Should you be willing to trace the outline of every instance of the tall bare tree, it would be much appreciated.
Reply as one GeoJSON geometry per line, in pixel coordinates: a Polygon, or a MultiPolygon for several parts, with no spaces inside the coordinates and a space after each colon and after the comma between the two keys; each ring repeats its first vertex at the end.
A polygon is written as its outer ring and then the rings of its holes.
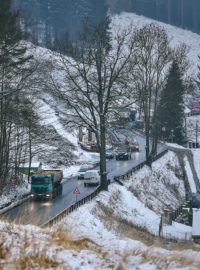
{"type": "Polygon", "coordinates": [[[151,164],[151,156],[156,152],[157,142],[157,135],[155,131],[153,141],[150,135],[151,129],[156,130],[157,112],[158,102],[161,89],[162,90],[165,78],[165,72],[171,60],[172,50],[170,49],[168,37],[165,30],[157,24],[148,24],[135,31],[134,35],[135,43],[135,54],[133,55],[134,67],[131,73],[131,81],[135,89],[134,91],[134,95],[142,111],[144,118],[145,129],[146,143],[146,158],[147,164],[151,164]]]}
{"type": "Polygon", "coordinates": [[[125,31],[112,37],[113,39],[113,47],[111,48],[106,35],[105,29],[102,25],[91,29],[87,29],[80,42],[76,51],[72,58],[64,57],[60,55],[57,62],[60,63],[60,76],[58,70],[51,77],[51,87],[56,95],[62,99],[70,113],[73,117],[73,121],[79,126],[87,127],[94,132],[100,152],[101,189],[107,190],[107,182],[106,159],[105,153],[106,143],[106,135],[107,125],[111,116],[122,107],[126,107],[130,105],[129,94],[127,87],[127,77],[129,66],[129,61],[134,49],[134,42],[130,38],[129,31],[125,31]],[[59,81],[62,77],[62,82],[59,81]]]}
{"type": "Polygon", "coordinates": [[[183,82],[188,92],[193,90],[192,78],[186,74],[189,66],[189,62],[187,58],[187,47],[183,44],[175,48],[171,48],[168,36],[165,29],[156,24],[148,24],[135,31],[134,35],[135,49],[135,54],[133,55],[134,67],[131,72],[131,81],[134,89],[134,97],[139,104],[144,118],[146,142],[146,160],[148,165],[151,165],[152,157],[157,153],[158,133],[158,128],[163,123],[159,123],[158,110],[158,106],[161,93],[166,83],[166,79],[168,72],[168,70],[174,60],[176,62],[183,78],[183,82]]]}

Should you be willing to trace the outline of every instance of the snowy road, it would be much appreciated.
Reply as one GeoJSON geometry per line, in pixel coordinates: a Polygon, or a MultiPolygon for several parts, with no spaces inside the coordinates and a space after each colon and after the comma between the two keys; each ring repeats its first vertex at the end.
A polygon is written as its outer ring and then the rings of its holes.
{"type": "MultiPolygon", "coordinates": [[[[74,190],[77,186],[79,189],[81,194],[77,198],[80,199],[93,192],[96,186],[84,187],[83,180],[78,180],[77,177],[74,177],[69,179],[63,183],[63,195],[56,198],[52,201],[40,202],[42,201],[27,201],[6,213],[0,216],[2,219],[21,224],[28,224],[41,225],[68,207],[76,201],[76,197],[73,193],[74,190]]],[[[143,151],[138,153],[132,153],[132,159],[128,161],[123,161],[109,160],[107,163],[108,178],[111,179],[115,176],[126,172],[133,167],[145,159],[143,151]]]]}
{"type": "Polygon", "coordinates": [[[77,198],[80,199],[84,197],[93,191],[95,187],[84,187],[83,182],[75,177],[70,179],[63,183],[63,195],[58,197],[51,201],[37,201],[31,200],[27,201],[20,205],[12,209],[8,212],[1,216],[2,219],[8,219],[8,221],[23,224],[27,224],[42,225],[46,221],[50,219],[56,215],[61,212],[76,201],[76,196],[72,193],[77,186],[81,193],[77,198]]]}
{"type": "MultiPolygon", "coordinates": [[[[2,219],[17,223],[24,224],[28,224],[41,225],[61,212],[72,204],[76,201],[76,197],[73,192],[76,187],[79,187],[80,193],[77,198],[80,199],[93,192],[96,187],[91,186],[89,187],[84,187],[82,180],[78,180],[77,177],[72,177],[63,183],[63,195],[57,198],[52,201],[43,202],[39,201],[27,201],[11,210],[3,215],[0,215],[2,219]]],[[[126,173],[127,171],[145,160],[145,145],[144,138],[140,135],[133,135],[140,142],[140,152],[136,152],[132,153],[132,159],[127,161],[116,161],[115,159],[107,161],[108,178],[112,180],[114,176],[117,176],[126,173]]],[[[164,147],[160,145],[158,152],[162,151],[164,147]]]]}

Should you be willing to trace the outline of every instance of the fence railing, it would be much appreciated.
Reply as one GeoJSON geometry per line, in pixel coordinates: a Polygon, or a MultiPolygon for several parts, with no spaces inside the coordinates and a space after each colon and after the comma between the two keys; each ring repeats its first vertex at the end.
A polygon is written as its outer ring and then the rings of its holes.
{"type": "MultiPolygon", "coordinates": [[[[118,182],[118,181],[123,180],[129,179],[129,177],[133,175],[133,173],[139,170],[145,166],[146,165],[146,161],[143,162],[137,165],[124,174],[122,175],[116,176],[115,175],[114,180],[118,182]]],[[[168,151],[168,149],[167,149],[162,152],[156,155],[156,156],[152,158],[152,162],[155,161],[165,155],[168,151]]]]}
{"type": "MultiPolygon", "coordinates": [[[[101,189],[101,188],[99,185],[92,193],[81,199],[75,203],[71,205],[60,213],[58,214],[54,217],[43,224],[40,226],[43,227],[51,226],[60,221],[67,215],[75,210],[76,210],[81,206],[90,201],[100,193],[101,189]]],[[[142,162],[130,170],[125,174],[118,176],[114,177],[115,182],[116,181],[128,179],[134,172],[142,168],[146,163],[147,162],[142,162]]],[[[151,160],[154,161],[165,155],[168,151],[167,149],[157,155],[151,160]]]]}
{"type": "Polygon", "coordinates": [[[86,203],[90,201],[99,194],[101,190],[100,186],[98,186],[92,193],[83,198],[71,205],[67,208],[58,214],[54,217],[43,224],[42,225],[41,227],[44,227],[51,226],[63,219],[64,217],[80,207],[80,206],[85,204],[86,203]]]}

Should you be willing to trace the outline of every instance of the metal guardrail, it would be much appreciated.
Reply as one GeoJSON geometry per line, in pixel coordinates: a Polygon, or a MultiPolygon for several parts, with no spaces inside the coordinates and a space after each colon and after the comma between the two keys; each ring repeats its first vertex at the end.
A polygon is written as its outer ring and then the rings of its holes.
{"type": "Polygon", "coordinates": [[[72,212],[82,205],[90,201],[99,194],[101,190],[100,186],[98,186],[95,190],[95,191],[71,205],[60,213],[58,214],[54,217],[43,224],[40,226],[43,227],[51,226],[63,219],[64,217],[72,212]]]}
{"type": "MultiPolygon", "coordinates": [[[[95,191],[71,205],[60,213],[58,214],[54,217],[43,224],[40,226],[43,227],[51,226],[60,221],[67,215],[71,213],[75,210],[76,210],[82,205],[90,201],[100,193],[101,189],[101,188],[99,185],[95,190],[95,191]]],[[[126,174],[115,177],[114,176],[114,180],[117,182],[120,182],[120,180],[124,180],[129,178],[133,173],[134,172],[142,168],[146,163],[147,162],[142,162],[127,172],[126,174]]],[[[154,161],[165,155],[168,151],[168,149],[165,150],[157,155],[151,160],[154,161]]]]}
{"type": "MultiPolygon", "coordinates": [[[[116,176],[114,177],[114,181],[119,182],[117,181],[129,179],[129,177],[133,175],[133,173],[139,170],[145,166],[146,165],[146,161],[143,162],[137,165],[131,169],[126,173],[122,175],[116,176]]],[[[153,158],[152,157],[152,162],[157,160],[163,156],[168,152],[168,149],[165,150],[157,155],[153,158]]]]}

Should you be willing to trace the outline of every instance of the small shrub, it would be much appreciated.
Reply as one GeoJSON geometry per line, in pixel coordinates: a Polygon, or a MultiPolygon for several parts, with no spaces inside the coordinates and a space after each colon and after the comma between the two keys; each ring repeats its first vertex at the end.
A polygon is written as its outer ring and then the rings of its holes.
{"type": "Polygon", "coordinates": [[[30,269],[40,269],[45,268],[43,269],[50,268],[55,268],[59,266],[60,264],[56,259],[56,255],[50,257],[47,253],[47,251],[45,250],[38,251],[40,250],[36,251],[33,251],[33,253],[23,254],[20,255],[19,258],[14,261],[13,264],[14,265],[16,270],[21,269],[25,269],[23,270],[30,269]]]}
{"type": "Polygon", "coordinates": [[[94,242],[88,238],[83,237],[78,239],[74,239],[69,235],[66,233],[64,233],[58,226],[58,229],[52,232],[50,242],[52,242],[64,248],[78,250],[87,249],[98,250],[99,248],[99,246],[94,242]]]}
{"type": "Polygon", "coordinates": [[[6,259],[9,253],[9,252],[8,248],[5,247],[4,242],[5,241],[1,241],[0,244],[0,260],[4,259],[2,260],[6,259]]]}

